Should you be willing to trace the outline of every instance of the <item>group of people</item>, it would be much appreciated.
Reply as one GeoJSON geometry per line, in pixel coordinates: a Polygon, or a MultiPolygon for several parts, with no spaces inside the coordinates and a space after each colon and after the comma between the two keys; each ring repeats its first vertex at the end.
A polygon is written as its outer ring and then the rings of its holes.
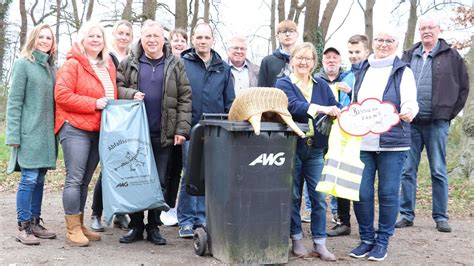
{"type": "MultiPolygon", "coordinates": [[[[320,131],[317,124],[324,116],[336,118],[344,106],[370,98],[393,103],[401,122],[383,134],[368,134],[361,139],[360,159],[365,165],[360,186],[360,201],[353,203],[361,241],[350,253],[351,257],[380,261],[386,259],[389,240],[396,228],[412,226],[415,214],[416,176],[421,152],[426,146],[433,183],[433,218],[439,231],[450,232],[447,213],[448,183],[445,158],[449,123],[463,108],[469,91],[467,71],[461,56],[439,37],[440,29],[438,21],[422,17],[418,24],[421,41],[399,58],[396,54],[399,37],[388,29],[377,31],[372,42],[373,55],[369,53],[369,41],[366,35],[355,35],[348,39],[347,47],[352,69],[343,71],[340,51],[333,46],[323,50],[321,71],[316,73],[318,54],[313,44],[306,42],[298,43],[298,29],[294,21],[286,20],[279,23],[276,30],[280,47],[261,61],[260,68],[246,57],[248,46],[245,37],[236,36],[230,39],[226,61],[212,48],[215,42],[213,29],[208,23],[198,23],[192,32],[190,49],[186,31],[179,29],[171,31],[168,40],[158,21],[144,21],[138,40],[132,44],[133,34],[132,25],[126,21],[118,21],[112,31],[112,44],[109,51],[105,30],[99,22],[89,21],[82,26],[64,64],[56,71],[54,55],[57,50],[55,36],[49,24],[40,24],[32,30],[14,66],[7,107],[6,144],[13,148],[8,172],[21,171],[17,197],[18,242],[29,245],[40,244],[39,238],[55,238],[56,234],[42,225],[41,212],[44,181],[47,171],[56,167],[58,140],[63,150],[66,173],[63,195],[63,204],[67,229],[66,240],[74,246],[88,246],[89,242],[100,240],[102,207],[101,176],[95,185],[90,230],[84,225],[84,214],[89,184],[99,161],[98,148],[101,112],[107,105],[108,99],[139,99],[145,103],[153,152],[165,200],[171,208],[167,215],[177,214],[179,238],[193,238],[195,228],[206,226],[204,197],[188,195],[181,174],[187,163],[190,131],[204,113],[227,113],[238,92],[250,87],[275,87],[284,91],[289,101],[288,109],[295,121],[308,124],[310,129],[305,138],[298,140],[295,154],[290,232],[293,255],[303,257],[309,254],[303,242],[301,204],[304,186],[310,211],[312,252],[325,261],[333,261],[337,258],[326,246],[326,237],[350,234],[350,201],[337,197],[337,225],[326,231],[326,195],[315,190],[324,165],[324,156],[328,148],[328,134],[320,131]],[[379,220],[378,229],[374,228],[374,189],[376,175],[378,179],[379,220]]],[[[122,243],[141,241],[146,230],[146,239],[156,245],[166,245],[166,239],[160,234],[161,212],[147,209],[147,225],[144,221],[144,211],[124,215],[117,215],[113,223],[128,232],[118,240],[122,243]]]]}

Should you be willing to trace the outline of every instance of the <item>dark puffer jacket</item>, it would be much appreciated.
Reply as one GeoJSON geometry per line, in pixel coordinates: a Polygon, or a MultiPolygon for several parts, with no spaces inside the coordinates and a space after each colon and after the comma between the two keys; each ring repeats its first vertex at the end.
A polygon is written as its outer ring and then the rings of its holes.
{"type": "MultiPolygon", "coordinates": [[[[174,144],[174,135],[181,135],[189,139],[189,134],[191,126],[191,114],[192,110],[191,93],[191,88],[186,75],[184,64],[172,54],[168,45],[163,45],[163,52],[165,57],[164,76],[163,94],[161,106],[161,146],[168,146],[174,144]]],[[[139,58],[144,53],[140,40],[133,48],[130,55],[120,62],[117,73],[117,84],[120,99],[133,99],[136,92],[140,91],[139,76],[139,58]]]]}

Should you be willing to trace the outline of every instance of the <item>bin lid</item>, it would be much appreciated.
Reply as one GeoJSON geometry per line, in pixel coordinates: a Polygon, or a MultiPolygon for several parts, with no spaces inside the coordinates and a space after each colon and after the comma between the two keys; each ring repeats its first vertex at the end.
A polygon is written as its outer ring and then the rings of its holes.
{"type": "MultiPolygon", "coordinates": [[[[254,131],[253,127],[249,122],[245,121],[240,121],[240,122],[224,120],[212,119],[206,119],[204,120],[200,120],[198,123],[204,126],[219,126],[223,128],[228,131],[254,131]]],[[[285,124],[274,122],[261,122],[261,132],[268,131],[293,132],[294,131],[285,124]]],[[[308,132],[309,128],[308,124],[302,123],[296,123],[299,128],[304,132],[308,132]]]]}

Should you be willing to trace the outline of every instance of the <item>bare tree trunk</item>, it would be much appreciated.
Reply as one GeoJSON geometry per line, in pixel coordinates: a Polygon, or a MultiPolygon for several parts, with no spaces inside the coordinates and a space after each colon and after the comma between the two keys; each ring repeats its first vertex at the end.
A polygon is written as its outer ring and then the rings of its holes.
{"type": "Polygon", "coordinates": [[[302,4],[297,7],[296,12],[294,19],[294,21],[297,25],[299,22],[299,20],[302,10],[305,8],[306,4],[307,1],[305,0],[302,4]]]}
{"type": "Polygon", "coordinates": [[[311,0],[313,1],[308,1],[306,4],[306,10],[304,24],[303,40],[306,42],[310,42],[314,44],[316,43],[317,39],[317,34],[319,18],[320,2],[320,0],[311,0]]]}
{"type": "Polygon", "coordinates": [[[289,13],[288,14],[287,18],[288,20],[292,20],[294,21],[296,10],[298,7],[298,0],[291,0],[289,13]]]}
{"type": "MultiPolygon", "coordinates": [[[[276,33],[275,28],[276,4],[276,0],[272,0],[271,3],[271,13],[270,24],[271,34],[270,38],[271,41],[272,51],[276,50],[276,33]]],[[[280,2],[280,0],[279,0],[279,4],[280,2]]]]}
{"type": "Polygon", "coordinates": [[[207,23],[209,23],[210,16],[209,12],[210,8],[210,4],[209,0],[204,0],[204,21],[207,23]]]}
{"type": "Polygon", "coordinates": [[[278,0],[278,22],[280,22],[284,20],[285,20],[285,0],[278,0]]]}
{"type": "Polygon", "coordinates": [[[27,14],[25,4],[25,0],[20,0],[19,4],[21,20],[20,31],[20,47],[24,47],[23,46],[26,41],[27,29],[27,14]]]}
{"type": "Polygon", "coordinates": [[[191,29],[194,29],[197,23],[199,15],[199,0],[194,0],[193,16],[191,25],[191,29]]]}
{"type": "Polygon", "coordinates": [[[373,28],[373,8],[375,4],[376,0],[366,0],[366,6],[364,14],[365,20],[365,34],[367,35],[369,42],[369,48],[372,53],[373,28]]]}
{"type": "Polygon", "coordinates": [[[188,25],[187,6],[187,1],[185,0],[175,0],[175,27],[177,28],[181,28],[185,30],[186,30],[188,25]]]}
{"type": "Polygon", "coordinates": [[[405,37],[403,46],[403,50],[407,50],[408,49],[413,45],[414,41],[414,37],[416,29],[417,11],[417,0],[410,0],[410,9],[408,23],[407,32],[406,30],[405,37]]]}
{"type": "Polygon", "coordinates": [[[332,17],[338,3],[338,0],[329,0],[327,4],[323,13],[323,16],[321,21],[320,26],[321,31],[323,40],[325,41],[326,39],[326,37],[332,17]]]}
{"type": "MultiPolygon", "coordinates": [[[[469,94],[466,104],[463,110],[462,130],[461,135],[461,144],[462,149],[459,166],[462,171],[463,176],[467,176],[471,182],[474,182],[474,93],[471,91],[469,94]]],[[[470,89],[474,88],[474,34],[471,38],[471,46],[468,54],[464,58],[468,68],[469,82],[470,89]]]]}
{"type": "Polygon", "coordinates": [[[0,79],[3,83],[4,79],[4,73],[3,68],[4,64],[4,60],[6,41],[6,31],[8,24],[5,19],[6,19],[9,9],[10,3],[11,5],[12,0],[6,0],[8,1],[4,1],[0,2],[0,79]]]}
{"type": "Polygon", "coordinates": [[[121,19],[129,21],[132,21],[132,6],[133,0],[127,0],[125,4],[124,9],[122,13],[121,19]]]}
{"type": "Polygon", "coordinates": [[[76,0],[72,0],[73,12],[74,22],[74,26],[77,31],[80,29],[81,23],[80,19],[79,18],[79,14],[77,6],[76,0]]]}
{"type": "Polygon", "coordinates": [[[143,2],[142,11],[143,21],[145,21],[147,19],[155,20],[156,14],[157,4],[157,0],[144,0],[143,2]]]}
{"type": "Polygon", "coordinates": [[[86,15],[86,19],[87,21],[91,19],[89,18],[91,18],[94,6],[94,0],[90,0],[90,2],[89,2],[87,11],[86,15]]]}

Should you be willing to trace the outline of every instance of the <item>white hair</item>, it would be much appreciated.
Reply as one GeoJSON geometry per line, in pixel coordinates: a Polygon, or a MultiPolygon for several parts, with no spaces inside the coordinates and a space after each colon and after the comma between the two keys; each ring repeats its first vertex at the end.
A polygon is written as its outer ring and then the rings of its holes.
{"type": "Polygon", "coordinates": [[[386,25],[382,26],[378,26],[374,32],[374,38],[375,38],[379,35],[385,34],[383,35],[388,35],[398,43],[400,34],[399,30],[395,29],[393,26],[389,25],[386,25]]]}
{"type": "Polygon", "coordinates": [[[440,22],[439,18],[431,15],[424,15],[420,17],[419,17],[417,21],[417,25],[419,28],[419,24],[423,21],[430,21],[435,22],[433,23],[437,26],[440,26],[440,22]]]}

